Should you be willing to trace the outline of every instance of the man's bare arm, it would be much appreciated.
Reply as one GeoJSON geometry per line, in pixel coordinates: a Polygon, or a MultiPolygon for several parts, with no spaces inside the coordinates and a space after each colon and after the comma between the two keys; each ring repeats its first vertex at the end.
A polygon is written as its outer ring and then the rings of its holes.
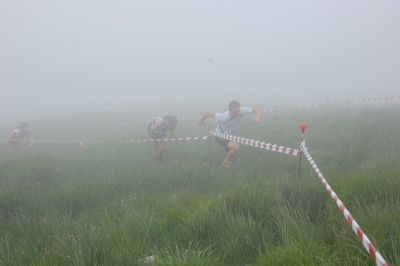
{"type": "Polygon", "coordinates": [[[201,126],[204,126],[205,125],[204,120],[209,117],[211,117],[215,118],[216,112],[214,111],[207,111],[202,117],[199,122],[200,127],[201,126]]]}
{"type": "Polygon", "coordinates": [[[253,122],[254,124],[258,124],[260,122],[261,116],[261,112],[259,108],[251,108],[253,114],[254,112],[256,115],[257,116],[253,118],[253,122]]]}

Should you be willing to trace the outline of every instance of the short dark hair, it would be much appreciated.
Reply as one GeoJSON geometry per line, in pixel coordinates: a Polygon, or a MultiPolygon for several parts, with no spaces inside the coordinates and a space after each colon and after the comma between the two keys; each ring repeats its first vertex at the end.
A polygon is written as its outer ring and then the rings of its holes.
{"type": "Polygon", "coordinates": [[[22,121],[20,125],[20,127],[28,127],[29,125],[26,121],[22,121]]]}
{"type": "Polygon", "coordinates": [[[177,120],[176,116],[172,115],[169,115],[165,118],[168,119],[171,124],[175,126],[178,124],[178,118],[177,120]]]}
{"type": "Polygon", "coordinates": [[[228,108],[229,106],[229,110],[230,112],[233,108],[238,107],[240,108],[241,107],[239,102],[235,100],[232,100],[229,104],[228,108]]]}

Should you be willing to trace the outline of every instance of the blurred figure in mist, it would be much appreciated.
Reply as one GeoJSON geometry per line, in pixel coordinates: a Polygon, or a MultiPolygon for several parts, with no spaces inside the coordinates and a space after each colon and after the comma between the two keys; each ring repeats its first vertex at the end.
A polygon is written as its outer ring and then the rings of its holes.
{"type": "MultiPolygon", "coordinates": [[[[160,116],[153,119],[148,126],[148,132],[149,136],[153,139],[166,139],[168,130],[170,133],[169,138],[173,138],[173,131],[178,123],[177,118],[173,115],[168,115],[164,116],[160,116]]],[[[167,141],[163,140],[158,141],[153,141],[153,158],[154,162],[159,163],[163,162],[162,154],[167,152],[168,148],[167,141]]]]}
{"type": "MultiPolygon", "coordinates": [[[[205,125],[204,120],[209,117],[215,118],[218,124],[216,130],[216,132],[223,134],[234,135],[238,132],[238,125],[241,119],[246,115],[251,113],[255,113],[256,115],[253,119],[253,124],[258,124],[260,121],[260,116],[261,114],[259,108],[245,107],[241,107],[238,101],[234,100],[229,103],[228,107],[229,111],[224,112],[220,113],[213,111],[207,111],[201,118],[199,122],[200,127],[205,125]]],[[[237,153],[239,150],[239,146],[237,142],[215,136],[216,142],[223,146],[227,152],[227,155],[219,168],[230,167],[235,160],[237,153]]]]}
{"type": "Polygon", "coordinates": [[[27,152],[28,151],[29,143],[30,132],[29,125],[26,121],[22,121],[19,127],[16,128],[10,133],[8,143],[11,150],[14,155],[17,151],[27,152]]]}

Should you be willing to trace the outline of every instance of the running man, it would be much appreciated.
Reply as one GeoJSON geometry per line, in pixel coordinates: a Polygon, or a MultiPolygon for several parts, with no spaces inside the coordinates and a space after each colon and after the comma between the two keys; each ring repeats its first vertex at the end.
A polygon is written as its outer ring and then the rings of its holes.
{"type": "MultiPolygon", "coordinates": [[[[241,119],[246,115],[254,112],[257,116],[253,118],[253,123],[257,125],[260,121],[261,114],[259,108],[245,107],[241,107],[238,101],[234,100],[229,103],[229,111],[224,112],[220,113],[213,111],[207,111],[201,118],[199,122],[200,127],[205,125],[204,120],[209,117],[215,118],[218,124],[216,132],[223,134],[234,135],[238,132],[238,125],[241,119]]],[[[216,142],[223,146],[228,153],[226,157],[220,167],[221,168],[225,167],[230,167],[235,159],[236,159],[236,155],[239,150],[239,146],[237,142],[215,136],[216,142]]]]}
{"type": "MultiPolygon", "coordinates": [[[[178,121],[176,117],[172,115],[165,116],[161,116],[154,118],[148,126],[148,132],[149,136],[153,139],[165,139],[169,130],[170,132],[170,138],[174,137],[173,136],[173,131],[178,123],[178,121]]],[[[167,141],[163,140],[158,141],[153,141],[153,158],[154,162],[163,162],[162,155],[163,153],[167,152],[168,148],[167,141]]]]}
{"type": "Polygon", "coordinates": [[[13,154],[14,153],[15,153],[17,149],[21,150],[25,152],[27,151],[28,146],[28,142],[30,134],[29,124],[25,121],[23,121],[18,128],[14,129],[10,134],[8,142],[10,148],[13,154]]]}

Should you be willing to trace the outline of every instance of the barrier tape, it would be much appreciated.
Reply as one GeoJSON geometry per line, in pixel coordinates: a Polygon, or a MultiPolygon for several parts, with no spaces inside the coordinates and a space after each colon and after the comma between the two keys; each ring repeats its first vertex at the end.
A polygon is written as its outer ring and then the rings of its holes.
{"type": "Polygon", "coordinates": [[[332,104],[335,104],[349,102],[363,102],[381,100],[387,100],[399,98],[400,100],[400,96],[389,96],[385,97],[380,97],[370,98],[351,100],[347,100],[337,101],[327,102],[312,104],[289,107],[282,108],[266,109],[261,111],[263,112],[272,111],[276,111],[292,109],[296,109],[312,107],[321,106],[332,104]]]}
{"type": "MultiPolygon", "coordinates": [[[[310,107],[322,106],[331,104],[335,104],[347,102],[363,102],[381,100],[387,100],[400,98],[400,96],[388,96],[384,97],[380,97],[370,98],[351,100],[334,101],[330,102],[326,102],[296,106],[289,107],[279,108],[268,109],[262,110],[262,112],[277,111],[293,109],[307,108],[310,107]]],[[[108,124],[101,124],[101,126],[108,126],[108,128],[115,126],[125,126],[143,124],[147,124],[151,122],[152,121],[143,121],[139,122],[128,122],[124,123],[108,124]]],[[[61,125],[55,125],[53,126],[37,126],[35,127],[42,128],[50,128],[65,127],[69,127],[71,126],[61,125]]],[[[189,117],[185,118],[180,118],[177,120],[187,120],[198,119],[201,117],[189,117]]]]}
{"type": "MultiPolygon", "coordinates": [[[[399,98],[400,100],[400,96],[388,96],[384,97],[380,97],[370,98],[362,99],[350,100],[351,103],[352,102],[360,102],[369,101],[382,100],[386,100],[399,98]]],[[[343,102],[348,102],[349,100],[347,100],[343,102]]]]}
{"type": "MultiPolygon", "coordinates": [[[[139,122],[132,122],[124,123],[108,124],[103,124],[101,125],[111,127],[114,126],[124,126],[140,124],[148,124],[152,121],[143,121],[139,122]]],[[[188,117],[186,118],[179,118],[178,121],[183,120],[187,120],[198,119],[201,117],[188,117]]]]}
{"type": "Polygon", "coordinates": [[[101,124],[101,125],[110,127],[115,126],[127,126],[131,125],[144,124],[148,124],[152,121],[142,121],[140,122],[130,122],[124,123],[108,124],[101,124]]]}
{"type": "Polygon", "coordinates": [[[17,142],[22,141],[26,141],[34,143],[34,142],[49,143],[80,143],[82,146],[82,143],[119,143],[140,142],[149,142],[170,141],[178,141],[199,140],[205,140],[209,138],[209,136],[201,136],[199,137],[193,137],[179,138],[157,139],[152,139],[130,140],[30,140],[8,139],[0,139],[0,141],[13,141],[17,142]]]}
{"type": "Polygon", "coordinates": [[[376,263],[376,265],[382,266],[386,266],[388,265],[384,259],[371,242],[354,219],[350,213],[330,186],[320,171],[312,158],[308,152],[307,148],[304,146],[303,152],[306,157],[323,183],[338,207],[343,214],[346,219],[359,239],[362,243],[364,247],[376,263]]]}
{"type": "Polygon", "coordinates": [[[34,127],[43,128],[63,128],[70,127],[72,126],[62,125],[55,125],[51,126],[36,126],[34,127]]]}
{"type": "Polygon", "coordinates": [[[320,103],[304,105],[289,107],[277,108],[261,110],[263,111],[261,112],[276,111],[284,110],[295,109],[303,108],[312,107],[325,105],[341,103],[343,101],[333,101],[335,102],[330,102],[320,103]]]}
{"type": "Polygon", "coordinates": [[[300,156],[301,152],[299,150],[288,148],[274,144],[263,142],[256,140],[239,137],[231,135],[218,133],[219,132],[210,131],[211,135],[230,140],[247,145],[261,148],[278,152],[282,153],[296,156],[300,156]]]}

